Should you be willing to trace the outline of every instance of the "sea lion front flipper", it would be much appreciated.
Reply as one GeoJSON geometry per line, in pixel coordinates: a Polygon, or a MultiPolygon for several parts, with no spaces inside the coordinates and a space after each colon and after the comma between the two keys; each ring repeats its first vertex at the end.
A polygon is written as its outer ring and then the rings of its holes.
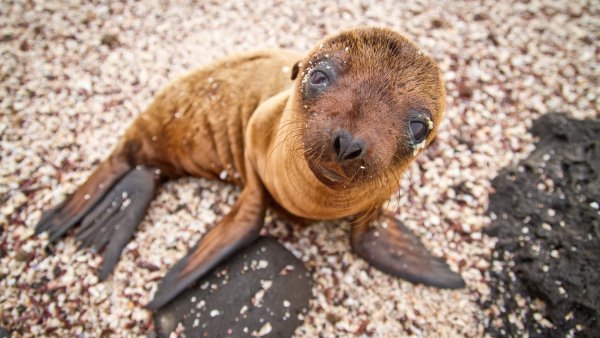
{"type": "Polygon", "coordinates": [[[383,214],[371,222],[367,220],[360,223],[352,229],[351,240],[352,245],[357,254],[378,269],[414,283],[419,283],[440,288],[447,288],[452,289],[461,288],[466,285],[460,275],[450,270],[449,266],[439,258],[431,255],[416,236],[403,224],[391,215],[383,214]]]}
{"type": "Polygon", "coordinates": [[[100,280],[104,280],[112,271],[120,256],[123,248],[131,238],[137,226],[144,218],[147,208],[154,196],[159,182],[154,168],[148,168],[139,166],[125,175],[104,197],[102,201],[94,206],[92,210],[86,215],[76,233],[77,239],[81,241],[81,247],[89,246],[98,252],[105,248],[103,261],[99,276],[100,280]]]}
{"type": "Polygon", "coordinates": [[[264,189],[260,183],[252,184],[251,180],[243,190],[240,197],[231,211],[190,250],[187,255],[174,265],[161,282],[152,300],[146,307],[150,309],[157,309],[170,301],[188,286],[208,272],[223,260],[258,238],[263,224],[266,207],[264,189]]]}

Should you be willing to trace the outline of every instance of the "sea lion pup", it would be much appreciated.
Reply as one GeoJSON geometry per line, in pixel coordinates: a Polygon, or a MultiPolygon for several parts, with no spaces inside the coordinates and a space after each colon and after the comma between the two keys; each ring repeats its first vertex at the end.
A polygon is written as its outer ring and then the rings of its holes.
{"type": "Polygon", "coordinates": [[[238,55],[215,62],[174,82],[157,95],[153,103],[135,120],[113,152],[79,188],[61,204],[44,215],[37,226],[37,232],[48,231],[52,242],[77,223],[82,223],[75,233],[82,245],[105,251],[99,277],[104,280],[112,270],[162,180],[186,175],[227,180],[243,187],[240,197],[230,212],[192,248],[165,276],[148,308],[155,309],[165,304],[224,259],[258,237],[269,202],[297,217],[313,220],[326,220],[354,216],[350,242],[357,253],[377,268],[410,281],[445,288],[464,287],[463,280],[439,259],[431,256],[415,236],[392,215],[381,211],[382,205],[396,189],[403,170],[435,137],[445,107],[445,92],[439,69],[434,61],[403,36],[388,29],[363,28],[346,31],[326,39],[305,56],[288,51],[269,51],[238,55]]]}

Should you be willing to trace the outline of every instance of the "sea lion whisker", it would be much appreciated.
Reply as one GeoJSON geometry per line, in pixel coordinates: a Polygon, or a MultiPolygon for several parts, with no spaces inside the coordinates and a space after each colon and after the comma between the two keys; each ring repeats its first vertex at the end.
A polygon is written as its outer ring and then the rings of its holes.
{"type": "Polygon", "coordinates": [[[276,133],[275,137],[277,138],[280,135],[286,135],[293,131],[300,130],[304,130],[305,128],[304,126],[298,123],[298,125],[297,126],[293,126],[297,123],[287,123],[279,128],[276,133]],[[289,128],[292,127],[292,129],[289,128]]]}
{"type": "Polygon", "coordinates": [[[294,124],[298,124],[300,125],[304,122],[299,119],[291,119],[293,120],[283,122],[279,124],[272,127],[269,131],[269,133],[273,133],[276,127],[278,129],[275,131],[275,135],[278,135],[280,131],[289,126],[294,124]]]}
{"type": "MultiPolygon", "coordinates": [[[[395,175],[393,171],[391,171],[386,173],[386,178],[388,181],[389,182],[387,184],[390,185],[394,183],[396,183],[396,187],[400,185],[400,181],[399,181],[397,176],[395,175]],[[389,181],[393,181],[392,182],[391,184],[389,181]]],[[[386,203],[385,208],[389,210],[390,203],[392,203],[392,197],[394,193],[393,192],[391,197],[387,199],[386,203]]],[[[396,210],[395,210],[396,212],[398,211],[396,210]]]]}
{"type": "MultiPolygon", "coordinates": [[[[388,181],[388,185],[390,180],[389,173],[388,171],[385,171],[384,174],[386,181],[388,181]]],[[[388,198],[385,203],[385,204],[384,208],[387,209],[389,205],[390,201],[390,199],[388,198]]]]}
{"type": "Polygon", "coordinates": [[[352,220],[351,224],[353,228],[359,226],[364,223],[363,220],[369,220],[369,219],[372,215],[371,209],[372,211],[375,205],[375,202],[372,203],[371,203],[368,210],[360,215],[360,216],[353,221],[352,220]]]}
{"type": "MultiPolygon", "coordinates": [[[[285,144],[291,133],[287,133],[284,137],[276,146],[272,148],[267,157],[267,160],[271,160],[270,159],[274,151],[278,148],[285,144]]],[[[301,128],[300,128],[297,130],[301,130],[301,128]]],[[[295,129],[294,132],[296,131],[295,129]]]]}
{"type": "MultiPolygon", "coordinates": [[[[391,201],[394,195],[396,195],[395,202],[396,206],[394,210],[395,213],[398,213],[400,208],[399,197],[400,197],[400,193],[398,187],[396,190],[388,200],[391,201]]],[[[397,174],[396,176],[396,171],[392,171],[392,174],[396,182],[396,185],[394,186],[399,187],[400,185],[400,178],[397,174]]],[[[401,170],[403,170],[402,167],[401,170]]]]}
{"type": "Polygon", "coordinates": [[[411,187],[415,185],[414,184],[411,177],[404,169],[404,168],[401,169],[402,171],[409,181],[411,187]]]}
{"type": "Polygon", "coordinates": [[[274,149],[290,142],[290,146],[286,147],[286,149],[288,152],[296,149],[291,145],[299,144],[298,139],[300,135],[300,131],[292,131],[284,136],[284,138],[274,149]],[[287,149],[288,148],[293,148],[291,149],[287,149]]]}

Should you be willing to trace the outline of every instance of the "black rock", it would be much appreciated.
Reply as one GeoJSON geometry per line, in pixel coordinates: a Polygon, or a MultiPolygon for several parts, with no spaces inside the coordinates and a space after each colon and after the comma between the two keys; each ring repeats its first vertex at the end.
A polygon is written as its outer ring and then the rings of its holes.
{"type": "Polygon", "coordinates": [[[261,238],[231,258],[178,297],[155,313],[154,318],[156,332],[159,337],[168,337],[181,324],[179,330],[189,337],[240,337],[256,335],[263,337],[291,337],[296,329],[303,321],[300,317],[306,311],[311,293],[311,277],[302,263],[273,238],[261,238]]]}
{"type": "Polygon", "coordinates": [[[509,315],[521,313],[525,306],[522,324],[529,337],[598,337],[600,333],[600,219],[599,207],[600,199],[600,122],[589,120],[583,121],[571,119],[561,114],[548,114],[533,123],[532,133],[540,138],[534,152],[516,167],[504,169],[492,183],[496,191],[490,198],[489,210],[496,218],[486,230],[488,234],[499,237],[491,261],[499,261],[500,270],[495,269],[490,272],[491,295],[484,307],[495,305],[502,311],[499,320],[491,321],[487,329],[492,336],[522,336],[523,332],[509,315]]]}

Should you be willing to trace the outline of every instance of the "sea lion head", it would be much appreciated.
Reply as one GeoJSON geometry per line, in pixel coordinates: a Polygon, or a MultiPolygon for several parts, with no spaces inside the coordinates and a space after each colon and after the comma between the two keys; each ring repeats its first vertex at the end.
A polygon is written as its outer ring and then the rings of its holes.
{"type": "Polygon", "coordinates": [[[302,138],[304,156],[310,169],[320,181],[331,188],[340,189],[358,186],[362,184],[398,178],[398,173],[413,160],[415,156],[433,140],[444,111],[445,92],[439,69],[435,61],[424,53],[410,41],[398,33],[382,28],[366,28],[346,31],[325,39],[312,50],[305,59],[293,67],[292,78],[296,78],[296,104],[305,126],[302,138]]]}

